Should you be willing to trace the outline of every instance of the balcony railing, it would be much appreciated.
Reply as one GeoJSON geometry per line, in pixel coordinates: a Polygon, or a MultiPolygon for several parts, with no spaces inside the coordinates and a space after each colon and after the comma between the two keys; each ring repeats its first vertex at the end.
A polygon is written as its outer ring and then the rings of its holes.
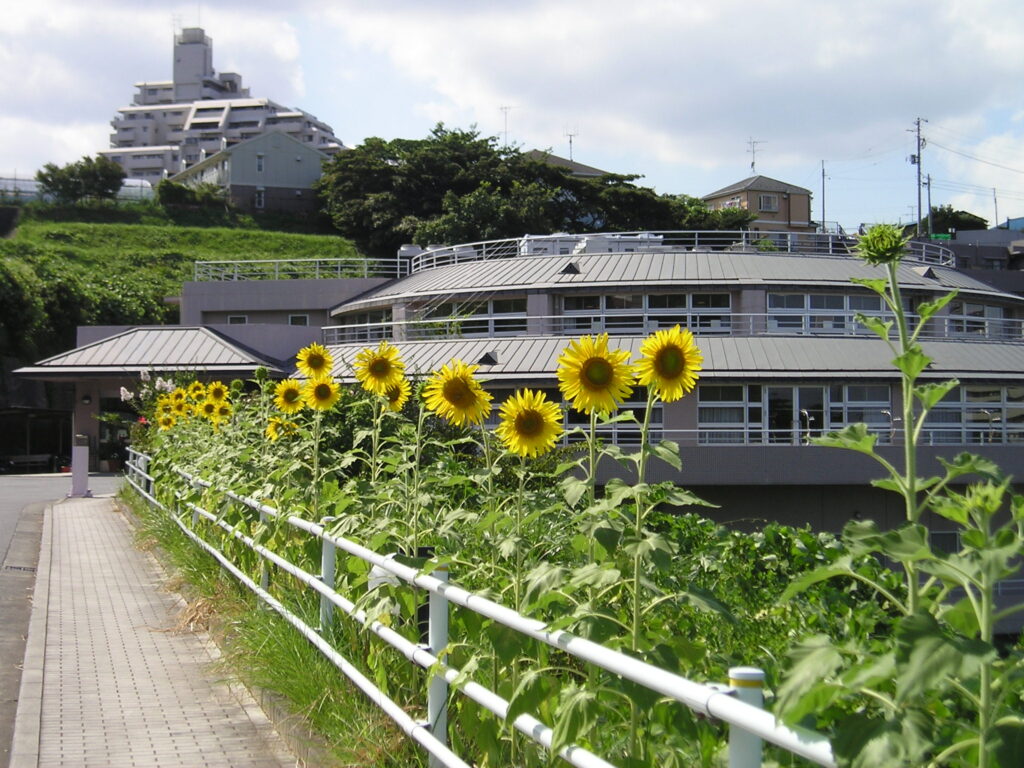
{"type": "MultiPolygon", "coordinates": [[[[601,313],[567,313],[563,315],[528,316],[524,313],[514,315],[506,314],[433,317],[425,319],[328,326],[322,329],[324,344],[358,343],[383,340],[415,340],[532,335],[573,336],[583,334],[606,333],[610,335],[643,335],[678,324],[691,330],[698,336],[765,336],[874,337],[874,333],[856,321],[854,312],[808,310],[804,312],[732,313],[720,311],[678,309],[674,310],[608,311],[601,313]]],[[[946,315],[930,319],[919,337],[924,340],[948,340],[990,342],[1019,342],[1024,339],[1024,319],[1001,319],[946,315]]],[[[917,316],[910,316],[911,322],[916,322],[917,316]]]]}
{"type": "MultiPolygon", "coordinates": [[[[475,242],[448,246],[434,246],[410,258],[410,272],[474,261],[527,256],[565,256],[606,253],[756,252],[765,254],[793,254],[817,256],[842,256],[851,254],[856,240],[840,234],[793,232],[755,232],[740,230],[736,231],[677,231],[587,234],[578,235],[560,234],[475,242]]],[[[912,261],[943,266],[955,266],[955,257],[949,249],[933,243],[910,242],[907,258],[912,261]]]]}
{"type": "Polygon", "coordinates": [[[321,258],[266,260],[200,261],[194,264],[194,281],[282,280],[297,279],[352,278],[382,277],[387,278],[397,278],[407,274],[403,261],[397,258],[381,259],[353,258],[321,258]]]}

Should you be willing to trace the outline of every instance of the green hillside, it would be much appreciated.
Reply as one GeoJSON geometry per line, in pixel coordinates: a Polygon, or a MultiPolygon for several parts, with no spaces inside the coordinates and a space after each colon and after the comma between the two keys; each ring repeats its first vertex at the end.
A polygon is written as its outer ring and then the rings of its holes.
{"type": "Polygon", "coordinates": [[[41,220],[37,217],[25,217],[9,239],[0,240],[0,355],[30,361],[74,346],[76,325],[169,323],[177,320],[177,307],[164,302],[165,297],[178,295],[183,282],[192,278],[194,261],[353,257],[359,255],[351,242],[338,236],[298,234],[261,230],[150,224],[98,223],[41,220]]]}

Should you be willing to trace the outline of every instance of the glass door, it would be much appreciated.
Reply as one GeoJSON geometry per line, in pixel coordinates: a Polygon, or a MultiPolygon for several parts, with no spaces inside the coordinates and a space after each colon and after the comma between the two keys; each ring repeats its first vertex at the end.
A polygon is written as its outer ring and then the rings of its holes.
{"type": "Polygon", "coordinates": [[[820,386],[808,387],[771,386],[767,388],[767,417],[768,439],[769,443],[807,444],[811,438],[824,434],[825,406],[824,388],[820,386]]]}

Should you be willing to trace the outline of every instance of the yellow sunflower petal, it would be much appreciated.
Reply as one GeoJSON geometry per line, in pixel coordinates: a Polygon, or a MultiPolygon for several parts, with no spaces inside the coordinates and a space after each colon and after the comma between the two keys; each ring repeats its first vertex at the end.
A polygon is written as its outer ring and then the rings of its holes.
{"type": "Polygon", "coordinates": [[[562,411],[558,404],[548,401],[544,393],[530,390],[517,391],[500,408],[501,421],[496,430],[498,437],[510,452],[526,457],[537,457],[551,449],[563,432],[562,411]]]}
{"type": "Polygon", "coordinates": [[[401,360],[398,349],[391,345],[383,339],[377,349],[367,348],[360,351],[355,357],[355,376],[365,390],[381,395],[385,395],[389,388],[397,386],[402,379],[404,372],[404,364],[401,360]]]}
{"type": "Polygon", "coordinates": [[[400,412],[408,400],[411,393],[411,386],[408,380],[402,377],[397,384],[388,388],[384,395],[387,399],[389,409],[396,412],[400,412]]]}
{"type": "Polygon", "coordinates": [[[608,334],[601,334],[595,337],[588,335],[570,343],[559,358],[557,373],[560,389],[566,399],[572,402],[572,407],[578,411],[607,413],[615,410],[632,394],[633,368],[628,362],[629,352],[625,350],[608,350],[608,334]]]}
{"type": "Polygon", "coordinates": [[[301,411],[304,406],[304,402],[302,394],[302,389],[303,385],[298,381],[293,379],[287,379],[278,383],[275,388],[274,401],[275,406],[281,411],[287,414],[293,414],[301,411]]]}
{"type": "Polygon", "coordinates": [[[698,376],[697,371],[702,370],[703,355],[696,345],[692,333],[688,330],[682,330],[677,324],[674,328],[659,330],[647,338],[641,346],[641,357],[635,366],[640,385],[653,387],[663,402],[673,402],[694,389],[698,376]]]}
{"type": "Polygon", "coordinates": [[[318,343],[313,343],[297,352],[297,366],[304,376],[310,379],[326,378],[331,375],[333,368],[333,358],[328,350],[318,343]]]}
{"type": "Polygon", "coordinates": [[[218,403],[222,402],[228,399],[230,392],[229,387],[220,381],[215,381],[206,386],[206,397],[211,400],[218,403]]]}
{"type": "Polygon", "coordinates": [[[468,365],[457,359],[453,359],[446,365],[434,372],[424,388],[424,397],[427,408],[448,421],[458,426],[482,423],[491,411],[491,395],[483,389],[473,376],[479,365],[468,365]]]}
{"type": "Polygon", "coordinates": [[[315,410],[322,411],[330,410],[340,399],[341,391],[340,385],[332,379],[326,378],[308,380],[302,390],[303,398],[306,405],[315,410]]]}

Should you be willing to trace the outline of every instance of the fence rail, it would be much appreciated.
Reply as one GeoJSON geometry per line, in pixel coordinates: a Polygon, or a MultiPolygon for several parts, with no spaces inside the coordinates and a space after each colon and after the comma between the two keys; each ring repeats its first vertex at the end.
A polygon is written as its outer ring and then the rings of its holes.
{"type": "MultiPolygon", "coordinates": [[[[447,748],[447,711],[448,685],[505,720],[510,702],[477,683],[460,681],[460,671],[444,662],[449,605],[455,605],[488,618],[516,632],[680,702],[699,714],[717,719],[730,725],[729,768],[750,768],[761,765],[761,739],[766,740],[819,766],[836,766],[828,740],[817,732],[779,725],[772,714],[736,695],[750,692],[749,682],[732,687],[697,683],[562,630],[550,630],[545,624],[451,583],[442,569],[427,574],[344,538],[331,535],[322,524],[286,514],[262,502],[222,489],[224,496],[262,519],[274,518],[321,541],[321,574],[310,573],[253,540],[235,525],[174,493],[173,487],[159,492],[176,499],[171,508],[159,500],[155,479],[148,471],[151,458],[130,448],[127,481],[147,502],[171,515],[182,532],[219,561],[222,566],[301,633],[397,723],[406,734],[430,754],[432,766],[468,766],[467,762],[447,748]],[[317,631],[270,594],[268,586],[270,564],[282,570],[319,595],[321,630],[332,622],[335,607],[387,643],[413,663],[433,672],[427,695],[427,721],[417,721],[379,689],[317,631]],[[358,609],[353,599],[334,590],[335,553],[339,550],[429,596],[428,643],[416,644],[358,609]],[[231,559],[196,532],[204,520],[255,552],[263,561],[260,584],[248,576],[231,559]]],[[[511,725],[546,749],[552,746],[553,730],[533,714],[520,714],[511,725]]],[[[604,758],[571,744],[558,753],[563,760],[580,768],[614,768],[604,758]]],[[[210,483],[178,468],[184,487],[210,488],[210,483]]],[[[733,668],[729,678],[746,681],[764,675],[754,668],[733,668]]]]}
{"type": "Polygon", "coordinates": [[[194,281],[230,281],[381,277],[396,278],[406,275],[405,261],[397,258],[381,259],[369,259],[359,257],[313,258],[299,259],[199,261],[194,264],[194,281]]]}
{"type": "MultiPolygon", "coordinates": [[[[424,251],[411,257],[410,272],[474,261],[527,256],[555,256],[600,253],[633,253],[703,251],[729,251],[830,256],[849,255],[856,242],[854,238],[838,234],[810,232],[774,232],[738,230],[734,231],[671,231],[536,235],[451,245],[430,246],[424,251]]],[[[922,263],[949,266],[955,265],[955,257],[950,249],[928,242],[911,241],[906,259],[922,263]]]]}
{"type": "MultiPolygon", "coordinates": [[[[383,340],[411,341],[444,338],[463,338],[538,335],[574,336],[590,333],[607,333],[611,335],[644,335],[679,324],[700,336],[756,336],[875,337],[875,333],[857,321],[856,312],[829,311],[748,313],[674,310],[620,311],[566,313],[561,315],[487,314],[436,316],[420,319],[331,325],[322,328],[323,344],[361,343],[383,340]]],[[[919,336],[923,340],[951,340],[967,342],[1020,342],[1024,337],[1024,318],[980,318],[957,315],[940,315],[927,321],[919,336]]],[[[873,312],[872,317],[888,319],[887,315],[873,312]]],[[[916,323],[919,318],[910,314],[909,319],[916,323]]]]}

